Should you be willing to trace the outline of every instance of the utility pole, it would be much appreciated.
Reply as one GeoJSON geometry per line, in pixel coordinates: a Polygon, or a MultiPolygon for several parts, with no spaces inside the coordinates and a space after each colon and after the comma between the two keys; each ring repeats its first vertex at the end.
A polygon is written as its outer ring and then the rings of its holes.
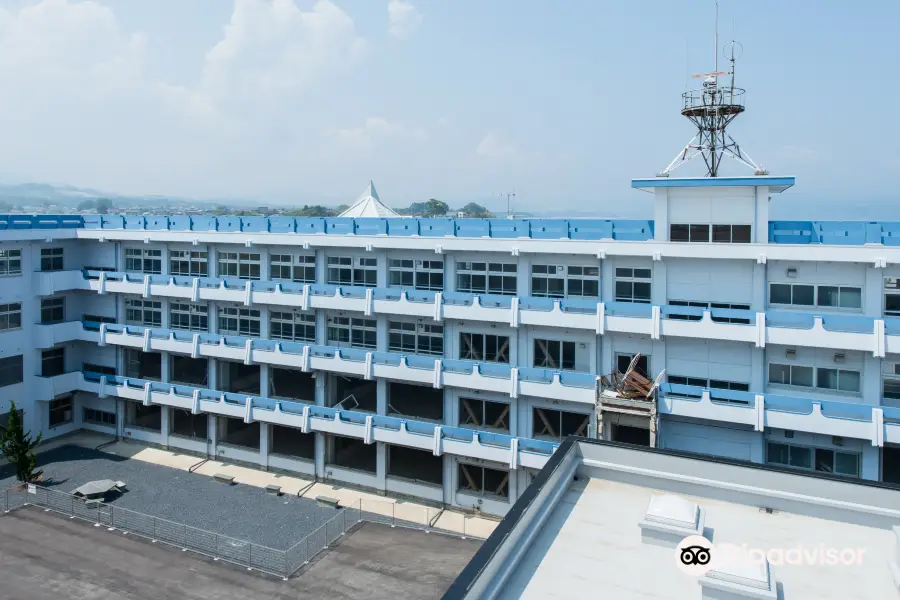
{"type": "MultiPolygon", "coordinates": [[[[507,218],[512,218],[511,204],[511,200],[516,198],[516,192],[509,192],[505,194],[507,201],[507,218]]],[[[501,199],[504,195],[503,193],[499,193],[501,199]]]]}

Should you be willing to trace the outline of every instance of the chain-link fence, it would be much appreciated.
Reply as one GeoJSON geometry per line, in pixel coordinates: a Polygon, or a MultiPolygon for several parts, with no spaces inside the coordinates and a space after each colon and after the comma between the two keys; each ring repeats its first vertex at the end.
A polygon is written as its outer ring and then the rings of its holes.
{"type": "Polygon", "coordinates": [[[73,494],[50,489],[34,484],[7,488],[0,497],[5,513],[29,505],[40,507],[97,524],[171,545],[242,566],[251,568],[286,579],[336,542],[357,524],[365,521],[406,528],[480,538],[485,536],[466,532],[466,516],[425,507],[360,499],[351,505],[342,507],[334,516],[287,550],[279,550],[141,513],[96,500],[87,500],[73,494]]]}

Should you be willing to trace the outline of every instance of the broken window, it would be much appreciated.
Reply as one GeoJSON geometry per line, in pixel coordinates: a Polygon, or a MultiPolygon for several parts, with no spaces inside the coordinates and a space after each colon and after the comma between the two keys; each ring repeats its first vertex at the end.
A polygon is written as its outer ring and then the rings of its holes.
{"type": "Polygon", "coordinates": [[[173,383],[182,383],[188,385],[206,387],[208,384],[208,359],[204,358],[192,358],[188,356],[174,355],[171,355],[171,373],[170,378],[173,383]]]}
{"type": "Polygon", "coordinates": [[[495,334],[460,333],[460,360],[467,360],[505,363],[509,364],[509,337],[495,334]]]}
{"type": "Polygon", "coordinates": [[[616,370],[624,375],[628,370],[629,366],[636,356],[638,357],[634,367],[637,372],[642,376],[647,377],[649,360],[649,356],[641,354],[616,354],[616,370]]]}
{"type": "Polygon", "coordinates": [[[499,430],[507,432],[510,430],[509,422],[510,412],[510,405],[506,403],[470,398],[460,398],[460,426],[467,426],[481,429],[483,428],[499,430]]]}
{"type": "Polygon", "coordinates": [[[508,498],[509,490],[509,471],[459,462],[458,467],[458,491],[466,492],[484,496],[494,496],[508,498]]]}
{"type": "Polygon", "coordinates": [[[560,441],[569,435],[582,436],[587,436],[590,419],[590,415],[539,407],[533,407],[533,437],[537,439],[547,439],[555,441],[560,441]]]}
{"type": "Polygon", "coordinates": [[[566,369],[575,369],[575,342],[569,341],[548,340],[534,339],[534,357],[533,366],[539,368],[566,369]]]}
{"type": "Polygon", "coordinates": [[[146,353],[140,350],[134,349],[125,349],[125,376],[131,378],[157,380],[161,380],[161,353],[146,353]]]}

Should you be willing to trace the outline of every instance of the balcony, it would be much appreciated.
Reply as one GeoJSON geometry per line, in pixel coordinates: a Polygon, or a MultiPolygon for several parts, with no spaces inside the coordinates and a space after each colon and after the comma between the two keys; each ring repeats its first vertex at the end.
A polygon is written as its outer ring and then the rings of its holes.
{"type": "Polygon", "coordinates": [[[404,419],[246,395],[227,393],[194,387],[88,373],[76,373],[79,390],[96,393],[101,397],[112,396],[148,404],[156,404],[190,410],[195,414],[206,413],[298,428],[305,433],[320,432],[362,439],[367,443],[382,442],[430,451],[437,455],[448,454],[476,458],[507,464],[511,467],[541,468],[559,445],[553,443],[461,428],[440,426],[434,423],[404,419]]]}
{"type": "Polygon", "coordinates": [[[514,327],[527,325],[587,330],[603,335],[607,331],[647,335],[656,340],[664,336],[748,342],[762,348],[769,344],[867,351],[880,358],[887,353],[900,353],[900,318],[879,319],[856,315],[807,313],[772,310],[765,313],[743,310],[606,302],[580,298],[555,299],[360,287],[152,275],[147,276],[85,270],[79,279],[76,271],[41,274],[39,289],[56,292],[72,289],[161,297],[294,307],[305,310],[318,308],[359,312],[367,315],[382,314],[501,323],[514,327]]]}
{"type": "Polygon", "coordinates": [[[900,408],[867,405],[854,402],[816,400],[808,398],[770,394],[765,395],[718,389],[705,389],[699,387],[664,383],[660,385],[659,413],[749,425],[762,432],[767,427],[867,440],[871,441],[873,446],[883,446],[885,442],[900,443],[900,408]]]}
{"type": "MultiPolygon", "coordinates": [[[[71,323],[58,324],[61,331],[72,334],[67,341],[75,340],[137,348],[146,352],[160,351],[244,362],[248,364],[257,363],[357,376],[367,379],[382,378],[431,385],[436,388],[447,386],[503,393],[513,397],[524,395],[565,400],[594,405],[594,376],[587,373],[560,372],[544,369],[518,368],[503,364],[441,359],[437,357],[382,352],[211,334],[96,323],[77,324],[79,330],[74,330],[71,323]]],[[[59,334],[47,336],[58,340],[59,334]]]]}

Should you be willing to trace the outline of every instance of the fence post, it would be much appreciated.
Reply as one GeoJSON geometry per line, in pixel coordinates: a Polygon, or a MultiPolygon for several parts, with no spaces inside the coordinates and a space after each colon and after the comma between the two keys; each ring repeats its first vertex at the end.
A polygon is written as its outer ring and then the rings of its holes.
{"type": "Polygon", "coordinates": [[[71,501],[70,512],[70,516],[73,517],[75,516],[75,508],[74,510],[75,502],[75,497],[73,494],[71,497],[70,495],[71,501]]]}
{"type": "Polygon", "coordinates": [[[97,512],[96,525],[98,525],[99,526],[101,522],[100,519],[100,514],[102,503],[97,505],[97,512]]]}
{"type": "Polygon", "coordinates": [[[306,539],[305,559],[304,564],[308,564],[309,560],[309,538],[311,534],[306,536],[305,541],[306,539]]]}
{"type": "Polygon", "coordinates": [[[359,501],[358,518],[358,522],[362,522],[362,496],[360,496],[359,501]]]}
{"type": "Polygon", "coordinates": [[[395,503],[391,503],[392,511],[392,522],[391,527],[394,528],[395,526],[395,503]]]}
{"type": "Polygon", "coordinates": [[[218,561],[219,557],[219,553],[218,551],[219,545],[219,536],[216,532],[214,540],[215,547],[214,554],[214,560],[218,561]]]}
{"type": "Polygon", "coordinates": [[[344,533],[345,535],[347,530],[346,525],[346,511],[342,511],[342,536],[344,533]]]}
{"type": "Polygon", "coordinates": [[[8,487],[5,491],[5,507],[4,512],[7,513],[9,512],[9,489],[8,487]]]}

